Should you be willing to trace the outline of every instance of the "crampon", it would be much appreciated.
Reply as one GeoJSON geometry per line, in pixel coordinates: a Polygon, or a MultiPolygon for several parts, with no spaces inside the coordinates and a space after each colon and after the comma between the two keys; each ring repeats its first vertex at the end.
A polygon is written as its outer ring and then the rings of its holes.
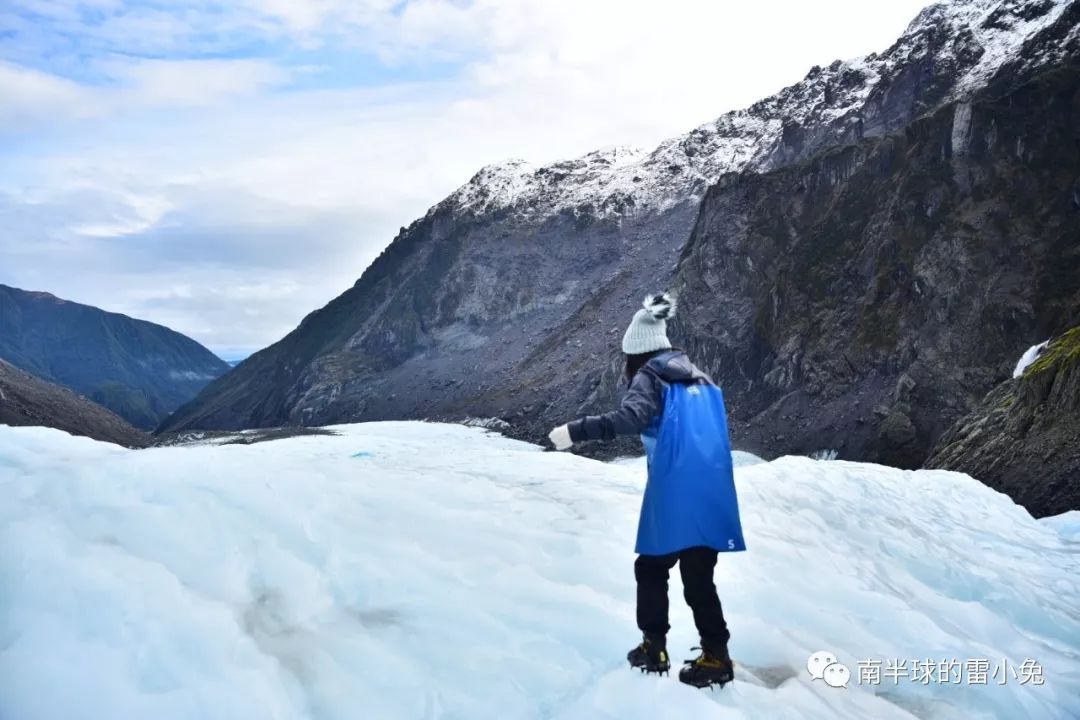
{"type": "Polygon", "coordinates": [[[679,674],[679,680],[684,683],[698,688],[713,687],[722,687],[734,680],[734,665],[726,652],[721,656],[713,655],[701,648],[692,648],[701,651],[701,656],[684,661],[684,665],[679,674]]]}
{"type": "Polygon", "coordinates": [[[670,669],[670,663],[667,651],[663,643],[657,640],[646,637],[640,644],[628,653],[627,658],[631,667],[638,668],[644,673],[668,674],[670,669]]]}

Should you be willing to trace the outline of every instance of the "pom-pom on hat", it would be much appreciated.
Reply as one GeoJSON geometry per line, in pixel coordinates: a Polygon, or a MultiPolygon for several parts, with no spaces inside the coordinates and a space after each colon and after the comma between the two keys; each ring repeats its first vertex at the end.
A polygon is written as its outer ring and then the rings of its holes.
{"type": "Polygon", "coordinates": [[[642,309],[636,312],[623,337],[622,350],[626,355],[634,355],[668,349],[672,347],[667,335],[666,321],[674,315],[676,307],[676,298],[670,294],[665,292],[646,296],[642,309]]]}

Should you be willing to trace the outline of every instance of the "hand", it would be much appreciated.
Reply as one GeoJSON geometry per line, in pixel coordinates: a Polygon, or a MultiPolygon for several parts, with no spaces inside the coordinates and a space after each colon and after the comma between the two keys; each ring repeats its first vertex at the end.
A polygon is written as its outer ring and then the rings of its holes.
{"type": "Polygon", "coordinates": [[[568,425],[564,424],[553,429],[548,436],[556,450],[565,450],[570,448],[573,444],[570,435],[568,425]]]}

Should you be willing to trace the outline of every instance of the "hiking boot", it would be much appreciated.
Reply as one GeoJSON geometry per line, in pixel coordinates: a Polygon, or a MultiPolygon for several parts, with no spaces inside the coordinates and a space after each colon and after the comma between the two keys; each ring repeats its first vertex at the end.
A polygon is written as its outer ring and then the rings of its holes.
{"type": "Polygon", "coordinates": [[[734,679],[734,667],[725,647],[721,653],[713,654],[701,648],[691,648],[695,650],[701,650],[701,655],[697,658],[684,661],[684,666],[679,673],[679,680],[684,683],[699,688],[718,686],[722,687],[734,679]]]}
{"type": "Polygon", "coordinates": [[[627,656],[628,661],[631,667],[638,668],[644,673],[666,674],[670,668],[670,663],[666,649],[666,642],[663,636],[652,636],[646,635],[641,644],[630,651],[627,656]]]}

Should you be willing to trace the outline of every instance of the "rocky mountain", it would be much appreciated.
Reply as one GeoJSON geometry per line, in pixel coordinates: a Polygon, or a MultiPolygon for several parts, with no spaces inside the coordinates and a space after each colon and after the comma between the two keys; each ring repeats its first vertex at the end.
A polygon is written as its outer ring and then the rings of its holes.
{"type": "Polygon", "coordinates": [[[42,379],[65,386],[111,410],[139,428],[152,429],[172,411],[195,396],[207,383],[229,371],[229,366],[195,341],[162,326],[61,299],[47,293],[29,292],[0,284],[0,358],[42,379]]]}
{"type": "Polygon", "coordinates": [[[1037,517],[1054,515],[1080,507],[1080,327],[1076,327],[1053,340],[1038,359],[1018,378],[1010,378],[990,392],[972,412],[961,419],[941,437],[927,462],[927,467],[950,469],[967,473],[1015,499],[1037,517]]]}
{"type": "Polygon", "coordinates": [[[138,430],[112,412],[66,388],[44,381],[0,359],[0,424],[15,426],[43,426],[55,428],[69,433],[133,448],[149,446],[151,439],[149,435],[138,430]]]}
{"type": "Polygon", "coordinates": [[[646,152],[618,147],[536,169],[521,160],[486,168],[398,235],[350,290],[306,318],[294,332],[211,385],[165,423],[164,428],[232,428],[414,417],[501,417],[515,434],[539,439],[554,422],[609,406],[618,396],[618,344],[624,325],[646,291],[672,285],[683,293],[682,317],[673,330],[730,394],[736,445],[769,453],[837,446],[845,457],[919,465],[935,438],[1000,379],[1003,365],[1051,323],[1052,308],[1076,311],[1068,269],[1074,254],[1076,173],[1075,105],[1070,97],[1079,42],[1080,0],[960,0],[927,7],[894,45],[880,54],[812,69],[801,82],[646,152]],[[910,325],[923,331],[933,322],[977,318],[985,306],[1009,319],[1010,336],[976,335],[982,323],[956,340],[910,335],[908,312],[928,313],[910,325]],[[1022,284],[1035,284],[1015,303],[983,303],[985,286],[1001,284],[1001,295],[1022,284]],[[1013,237],[1008,212],[1024,202],[1023,237],[1013,237]],[[956,368],[922,374],[934,354],[956,368]],[[1046,252],[1063,251],[1064,261],[1048,268],[1046,252]],[[1009,103],[1046,101],[1045,112],[1009,103]],[[857,399],[861,410],[845,418],[841,408],[857,399]],[[919,303],[928,293],[938,298],[930,310],[919,303]],[[968,297],[949,290],[959,277],[968,297]]]}
{"type": "Polygon", "coordinates": [[[1080,321],[1080,213],[1074,196],[1080,177],[1080,67],[1059,67],[1003,94],[985,93],[967,101],[951,103],[909,125],[904,132],[825,152],[809,162],[767,174],[725,178],[710,191],[682,257],[677,288],[694,311],[684,319],[691,352],[723,379],[744,446],[751,450],[806,453],[821,448],[837,449],[840,454],[902,467],[918,467],[937,438],[1007,376],[1025,346],[1080,321]]]}

